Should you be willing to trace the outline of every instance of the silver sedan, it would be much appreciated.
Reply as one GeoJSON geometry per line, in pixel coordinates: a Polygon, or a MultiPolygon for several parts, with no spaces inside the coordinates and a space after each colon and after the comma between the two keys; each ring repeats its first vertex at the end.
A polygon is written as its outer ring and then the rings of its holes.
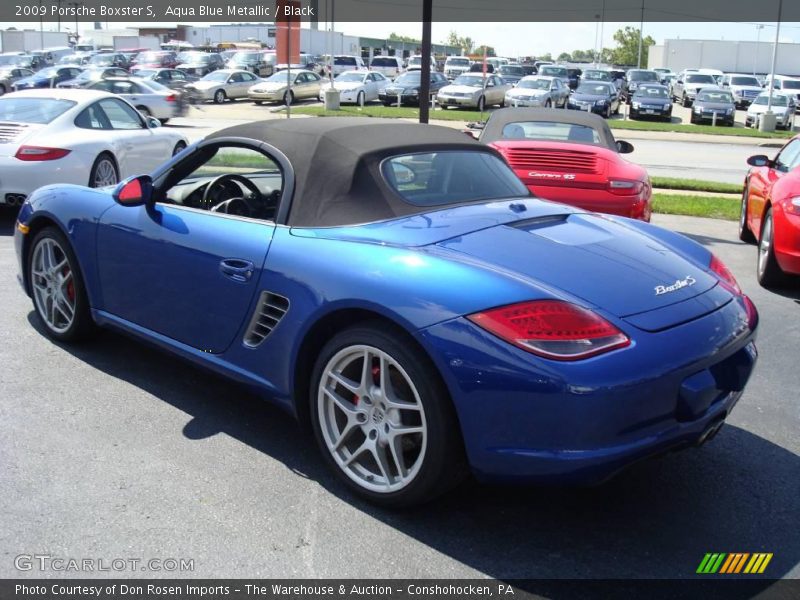
{"type": "Polygon", "coordinates": [[[493,105],[505,106],[505,93],[513,88],[500,77],[490,74],[485,76],[481,73],[466,73],[457,77],[451,84],[444,87],[437,93],[437,103],[443,108],[452,107],[471,107],[482,111],[486,106],[493,105]]]}
{"type": "Polygon", "coordinates": [[[0,95],[4,94],[8,91],[12,90],[12,84],[20,79],[34,75],[34,71],[12,65],[6,65],[0,68],[0,95]]]}
{"type": "Polygon", "coordinates": [[[570,89],[558,77],[542,76],[526,76],[520,80],[518,84],[513,89],[506,93],[505,101],[507,105],[518,107],[565,107],[570,94],[570,89]]]}
{"type": "Polygon", "coordinates": [[[221,69],[208,74],[201,79],[185,86],[184,90],[199,96],[199,99],[206,101],[210,100],[220,105],[227,99],[233,100],[248,97],[248,90],[253,86],[264,81],[249,71],[238,69],[221,69]]]}

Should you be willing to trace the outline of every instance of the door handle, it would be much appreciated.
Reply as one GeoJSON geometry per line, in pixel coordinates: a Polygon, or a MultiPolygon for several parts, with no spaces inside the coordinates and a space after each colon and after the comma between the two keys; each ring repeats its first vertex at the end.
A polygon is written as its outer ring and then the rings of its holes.
{"type": "Polygon", "coordinates": [[[220,262],[220,270],[222,274],[231,279],[240,283],[245,283],[250,280],[254,271],[254,264],[250,261],[232,258],[230,259],[225,259],[220,262]]]}

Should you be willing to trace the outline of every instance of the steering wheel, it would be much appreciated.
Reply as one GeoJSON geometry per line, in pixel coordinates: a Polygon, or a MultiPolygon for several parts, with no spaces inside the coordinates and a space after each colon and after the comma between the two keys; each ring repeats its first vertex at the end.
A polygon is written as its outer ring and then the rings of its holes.
{"type": "Polygon", "coordinates": [[[223,188],[219,191],[224,191],[223,185],[229,181],[238,183],[254,194],[256,199],[261,196],[260,190],[248,179],[242,175],[234,174],[224,174],[215,178],[208,183],[206,187],[200,204],[202,208],[216,212],[227,212],[226,208],[230,205],[229,201],[235,199],[239,199],[248,205],[248,212],[250,212],[249,204],[242,198],[230,198],[213,204],[214,200],[212,190],[216,192],[215,188],[223,188]]]}

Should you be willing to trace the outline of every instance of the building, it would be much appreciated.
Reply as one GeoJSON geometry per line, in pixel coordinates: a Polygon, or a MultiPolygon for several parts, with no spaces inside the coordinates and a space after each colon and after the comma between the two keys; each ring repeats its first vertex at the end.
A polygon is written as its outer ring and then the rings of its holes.
{"type": "MultiPolygon", "coordinates": [[[[688,68],[709,68],[730,72],[766,74],[771,72],[773,48],[774,42],[766,40],[758,42],[752,41],[704,40],[666,39],[663,44],[649,47],[648,68],[668,68],[675,72],[688,68]]],[[[775,73],[787,75],[800,75],[800,43],[779,43],[775,73]]]]}

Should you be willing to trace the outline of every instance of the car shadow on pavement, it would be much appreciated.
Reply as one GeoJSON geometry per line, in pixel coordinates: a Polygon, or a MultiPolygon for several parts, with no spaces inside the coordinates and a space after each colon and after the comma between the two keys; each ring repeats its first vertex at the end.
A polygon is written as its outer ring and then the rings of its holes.
{"type": "MultiPolygon", "coordinates": [[[[783,577],[800,562],[798,473],[800,456],[740,427],[728,425],[708,445],[637,464],[604,485],[588,488],[483,486],[471,481],[427,506],[401,511],[381,510],[353,496],[326,467],[312,438],[289,415],[235,384],[179,360],[165,360],[163,352],[113,332],[101,331],[95,340],[84,344],[59,347],[95,368],[139,388],[193,417],[181,433],[191,441],[223,433],[282,463],[299,476],[315,480],[330,493],[393,528],[475,570],[497,579],[598,578],[692,578],[707,552],[774,552],[765,576],[783,577]]],[[[548,582],[532,583],[530,591],[553,595],[548,582]]],[[[33,312],[28,317],[33,327],[43,332],[33,312]]]]}

